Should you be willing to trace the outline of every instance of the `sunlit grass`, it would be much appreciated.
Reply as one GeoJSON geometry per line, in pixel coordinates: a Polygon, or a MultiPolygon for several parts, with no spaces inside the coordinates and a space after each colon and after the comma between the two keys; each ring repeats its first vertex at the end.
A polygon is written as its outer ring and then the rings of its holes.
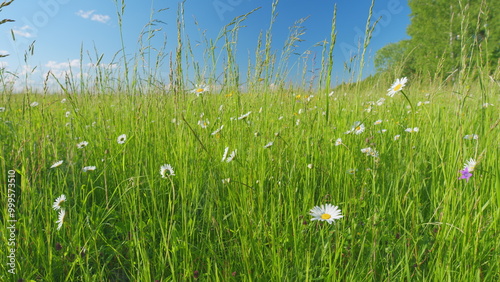
{"type": "MultiPolygon", "coordinates": [[[[394,280],[469,281],[473,280],[496,281],[500,279],[499,235],[500,207],[498,83],[492,79],[470,80],[468,87],[432,81],[425,77],[414,77],[392,86],[392,98],[386,89],[399,77],[386,74],[359,84],[330,89],[333,45],[335,40],[335,15],[332,22],[331,45],[325,44],[320,87],[308,87],[305,80],[287,86],[288,62],[279,62],[277,71],[273,67],[276,57],[271,48],[271,28],[277,12],[274,1],[270,30],[259,41],[254,68],[249,70],[246,84],[240,81],[235,61],[225,61],[223,75],[218,74],[213,42],[206,41],[204,79],[198,68],[195,81],[188,81],[185,49],[179,47],[170,59],[169,87],[157,81],[158,68],[145,79],[135,72],[122,74],[98,68],[95,79],[59,81],[60,91],[42,94],[30,92],[14,94],[5,87],[0,98],[0,135],[2,180],[12,168],[18,173],[16,279],[43,281],[177,281],[200,279],[211,281],[377,281],[394,280]],[[343,217],[330,210],[334,222],[312,221],[311,208],[329,204],[339,207],[343,217]],[[477,162],[465,180],[463,171],[471,158],[477,162]]],[[[216,40],[237,40],[238,25],[254,11],[235,19],[216,40]]],[[[177,24],[180,35],[183,31],[183,10],[180,4],[177,24]]],[[[1,281],[14,278],[2,262],[1,281]]],[[[223,48],[228,58],[235,59],[235,50],[227,43],[223,48]]],[[[282,55],[288,57],[295,41],[290,39],[282,55]]],[[[298,21],[293,34],[301,36],[303,21],[298,21]]],[[[179,35],[178,42],[189,44],[179,35]]],[[[2,209],[2,217],[7,218],[6,209],[2,209]]]]}

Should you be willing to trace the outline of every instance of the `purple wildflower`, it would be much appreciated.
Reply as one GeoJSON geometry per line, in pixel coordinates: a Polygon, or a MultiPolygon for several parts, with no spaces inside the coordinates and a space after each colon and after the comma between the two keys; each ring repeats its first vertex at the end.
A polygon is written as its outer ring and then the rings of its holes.
{"type": "Polygon", "coordinates": [[[468,183],[470,176],[471,178],[472,174],[473,173],[469,172],[469,168],[467,167],[465,167],[463,171],[462,169],[460,172],[462,175],[458,178],[461,179],[466,179],[468,183]]]}

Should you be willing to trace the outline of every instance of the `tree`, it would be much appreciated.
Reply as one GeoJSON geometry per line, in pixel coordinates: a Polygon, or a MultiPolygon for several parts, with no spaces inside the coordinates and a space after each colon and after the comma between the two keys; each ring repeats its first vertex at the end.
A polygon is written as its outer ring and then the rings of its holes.
{"type": "MultiPolygon", "coordinates": [[[[9,0],[11,1],[5,1],[1,3],[0,4],[0,12],[1,12],[3,7],[9,6],[14,0],[9,0]]],[[[14,22],[14,20],[8,19],[2,19],[4,20],[0,20],[0,25],[8,22],[14,22]]],[[[0,54],[0,58],[3,57],[5,57],[9,55],[0,54]]]]}
{"type": "Polygon", "coordinates": [[[402,64],[406,64],[407,55],[409,54],[409,40],[405,40],[394,43],[390,43],[377,51],[375,57],[374,62],[377,72],[381,72],[389,70],[402,64]]]}
{"type": "Polygon", "coordinates": [[[400,64],[404,64],[403,69],[408,75],[414,72],[432,76],[445,78],[457,72],[463,75],[473,71],[473,65],[488,66],[490,72],[497,67],[500,56],[500,6],[492,3],[499,0],[409,0],[408,4],[411,9],[411,22],[407,29],[407,34],[412,38],[396,43],[389,44],[377,52],[375,63],[379,71],[387,70],[388,66],[400,64]]]}

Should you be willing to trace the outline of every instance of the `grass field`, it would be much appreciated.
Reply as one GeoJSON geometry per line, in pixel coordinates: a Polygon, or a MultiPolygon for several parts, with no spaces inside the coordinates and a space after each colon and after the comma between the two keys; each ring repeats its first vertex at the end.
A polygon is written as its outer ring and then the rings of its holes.
{"type": "MultiPolygon", "coordinates": [[[[383,76],[362,85],[346,85],[335,90],[268,87],[266,77],[260,86],[243,91],[230,87],[232,70],[228,67],[227,86],[220,90],[208,84],[208,90],[193,94],[184,83],[176,84],[186,91],[154,91],[144,94],[81,83],[73,85],[79,92],[66,87],[54,94],[4,92],[0,98],[0,133],[2,198],[2,257],[0,280],[49,281],[176,281],[190,280],[224,281],[500,281],[500,226],[499,83],[485,75],[478,79],[439,83],[423,77],[413,78],[391,98],[386,91],[398,77],[383,76]],[[320,220],[312,221],[311,208],[326,204],[338,206],[343,216],[332,223],[320,220]],[[15,253],[16,275],[9,274],[11,253],[15,253]],[[15,233],[11,232],[7,219],[15,219],[15,233]],[[466,165],[473,176],[464,178],[466,165]],[[63,194],[66,201],[55,202],[63,194]],[[9,212],[8,203],[15,204],[9,212]]],[[[173,78],[181,78],[182,70],[178,65],[173,78]]]]}

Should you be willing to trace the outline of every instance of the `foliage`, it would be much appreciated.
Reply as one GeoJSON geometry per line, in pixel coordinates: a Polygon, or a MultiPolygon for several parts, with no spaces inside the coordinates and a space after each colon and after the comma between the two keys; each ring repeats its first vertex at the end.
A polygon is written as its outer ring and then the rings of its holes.
{"type": "Polygon", "coordinates": [[[436,78],[446,78],[451,75],[467,72],[475,73],[471,66],[472,61],[483,67],[486,72],[492,73],[498,65],[500,57],[500,29],[497,23],[500,22],[498,5],[493,4],[494,1],[463,1],[441,0],[408,1],[411,9],[411,23],[407,30],[410,39],[389,45],[379,50],[376,55],[376,64],[379,70],[385,70],[390,66],[402,64],[406,74],[421,73],[436,78]]]}

